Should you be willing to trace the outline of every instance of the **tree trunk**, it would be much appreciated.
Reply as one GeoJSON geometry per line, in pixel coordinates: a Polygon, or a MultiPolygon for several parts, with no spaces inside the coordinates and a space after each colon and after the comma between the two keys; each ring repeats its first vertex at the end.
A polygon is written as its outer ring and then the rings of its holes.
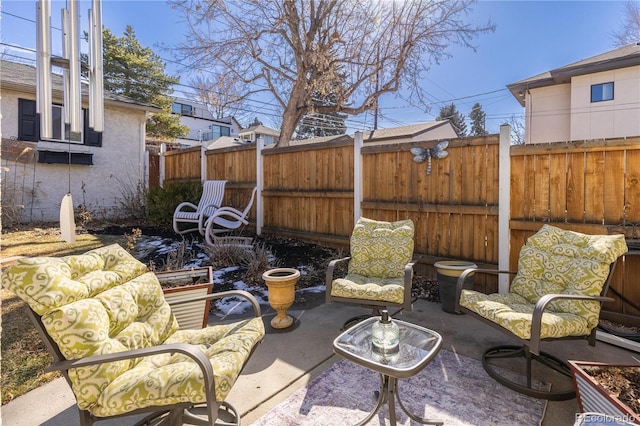
{"type": "Polygon", "coordinates": [[[305,83],[302,77],[300,77],[291,90],[291,95],[283,113],[283,118],[280,133],[280,139],[276,146],[284,147],[289,145],[299,120],[309,109],[306,102],[307,93],[305,89],[305,83]]]}

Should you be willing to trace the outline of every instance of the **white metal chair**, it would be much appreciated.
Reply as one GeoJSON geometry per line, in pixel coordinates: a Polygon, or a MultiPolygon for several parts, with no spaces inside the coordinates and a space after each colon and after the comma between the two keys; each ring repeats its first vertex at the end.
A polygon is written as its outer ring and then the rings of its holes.
{"type": "Polygon", "coordinates": [[[258,189],[256,185],[254,188],[250,199],[243,211],[240,211],[232,207],[226,206],[218,208],[213,215],[208,218],[205,224],[205,233],[204,233],[207,244],[211,245],[215,245],[215,239],[218,235],[230,232],[239,228],[240,227],[249,223],[248,219],[249,213],[253,204],[258,189]]]}
{"type": "Polygon", "coordinates": [[[207,218],[211,217],[221,205],[224,195],[224,190],[227,180],[209,180],[204,182],[202,194],[199,202],[197,206],[190,202],[182,202],[175,209],[173,217],[173,228],[176,233],[183,234],[197,230],[202,235],[204,235],[205,229],[205,225],[207,218]],[[178,225],[181,223],[197,224],[197,226],[181,230],[178,225]]]}

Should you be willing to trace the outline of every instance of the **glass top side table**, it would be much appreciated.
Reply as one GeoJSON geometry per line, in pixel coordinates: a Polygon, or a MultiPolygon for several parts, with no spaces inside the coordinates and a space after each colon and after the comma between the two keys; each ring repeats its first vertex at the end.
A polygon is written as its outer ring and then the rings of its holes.
{"type": "Polygon", "coordinates": [[[379,373],[381,378],[381,385],[376,406],[370,414],[356,425],[361,426],[366,424],[376,414],[383,404],[388,403],[390,422],[392,426],[396,425],[395,400],[405,413],[413,420],[423,424],[443,425],[442,421],[421,418],[409,412],[402,402],[398,390],[398,379],[407,378],[414,376],[430,363],[439,351],[442,345],[442,337],[435,331],[406,322],[398,320],[392,320],[399,326],[400,338],[399,353],[392,355],[384,355],[373,352],[371,342],[371,330],[373,323],[378,321],[380,317],[372,317],[357,324],[346,330],[335,339],[333,343],[335,353],[349,360],[379,373]]]}

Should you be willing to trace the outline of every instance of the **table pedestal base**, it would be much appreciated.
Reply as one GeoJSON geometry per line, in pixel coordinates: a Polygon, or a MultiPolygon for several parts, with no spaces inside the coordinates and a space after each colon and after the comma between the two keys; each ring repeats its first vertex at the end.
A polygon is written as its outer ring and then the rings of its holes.
{"type": "Polygon", "coordinates": [[[385,403],[387,403],[389,408],[389,417],[391,426],[396,426],[397,422],[396,420],[395,401],[396,399],[401,409],[413,420],[421,424],[442,425],[445,423],[439,420],[427,419],[419,417],[414,414],[409,412],[402,402],[398,390],[398,379],[394,377],[382,374],[380,374],[381,384],[376,406],[370,414],[364,419],[354,426],[363,426],[368,423],[385,403]]]}

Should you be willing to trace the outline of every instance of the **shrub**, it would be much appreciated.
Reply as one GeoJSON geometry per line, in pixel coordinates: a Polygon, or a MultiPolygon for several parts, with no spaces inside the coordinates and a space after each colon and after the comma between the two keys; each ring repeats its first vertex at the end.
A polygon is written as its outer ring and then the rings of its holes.
{"type": "Polygon", "coordinates": [[[201,182],[183,182],[179,183],[168,183],[163,187],[155,188],[148,191],[146,201],[148,216],[148,220],[151,225],[161,227],[172,227],[172,222],[173,214],[177,206],[182,202],[188,201],[197,205],[202,192],[202,186],[201,182]]]}

